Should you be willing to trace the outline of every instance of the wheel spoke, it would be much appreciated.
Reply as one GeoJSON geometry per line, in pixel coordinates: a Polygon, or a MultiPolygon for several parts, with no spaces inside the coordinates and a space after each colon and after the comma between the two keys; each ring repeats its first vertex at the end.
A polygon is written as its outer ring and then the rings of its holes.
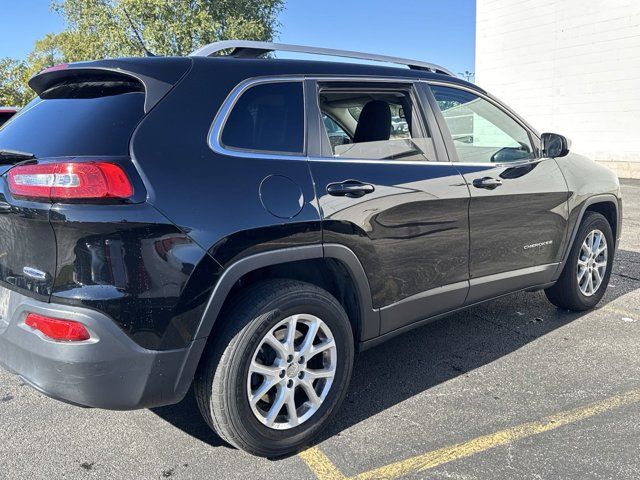
{"type": "Polygon", "coordinates": [[[601,242],[601,238],[602,238],[601,234],[597,233],[594,233],[594,238],[593,242],[592,249],[593,252],[597,252],[599,250],[601,242]]]}
{"type": "Polygon", "coordinates": [[[281,369],[275,366],[267,366],[259,363],[254,360],[251,364],[250,369],[250,373],[260,374],[266,378],[273,378],[278,377],[281,369]]]}
{"type": "Polygon", "coordinates": [[[283,386],[281,386],[278,391],[274,402],[270,408],[266,417],[266,422],[267,426],[273,426],[276,418],[282,408],[287,396],[287,389],[283,386]]]}
{"type": "Polygon", "coordinates": [[[585,263],[590,254],[590,248],[586,240],[582,244],[579,258],[582,259],[583,256],[584,258],[585,263]]]}
{"type": "Polygon", "coordinates": [[[297,426],[299,423],[299,421],[297,413],[297,409],[295,403],[295,398],[294,391],[292,390],[287,393],[286,400],[286,406],[289,418],[289,422],[291,426],[297,426]]]}
{"type": "Polygon", "coordinates": [[[335,369],[307,369],[305,372],[305,378],[311,381],[316,379],[327,378],[333,377],[335,373],[335,369]]]}
{"type": "Polygon", "coordinates": [[[314,321],[308,325],[308,330],[305,337],[303,342],[300,348],[300,354],[304,355],[308,355],[309,351],[313,347],[313,343],[317,335],[320,325],[318,321],[314,321]]]}
{"type": "Polygon", "coordinates": [[[584,276],[587,271],[587,269],[588,268],[584,267],[582,269],[578,271],[577,278],[579,283],[581,282],[584,276]]]}
{"type": "Polygon", "coordinates": [[[288,353],[292,354],[295,350],[294,344],[295,338],[296,328],[298,319],[298,315],[294,315],[289,318],[287,325],[287,334],[285,343],[288,353]]]}
{"type": "Polygon", "coordinates": [[[321,401],[310,380],[304,379],[300,384],[307,396],[312,407],[318,407],[321,401]]]}
{"type": "Polygon", "coordinates": [[[274,349],[279,357],[283,360],[287,358],[288,352],[287,347],[280,341],[274,336],[272,331],[265,336],[264,341],[266,343],[274,349]]]}
{"type": "Polygon", "coordinates": [[[598,288],[602,281],[602,278],[598,269],[595,269],[593,270],[595,283],[594,284],[594,290],[598,288]]]}
{"type": "Polygon", "coordinates": [[[589,294],[592,294],[594,290],[593,281],[593,275],[589,273],[588,278],[587,290],[589,294]]]}
{"type": "MultiPolygon", "coordinates": [[[[250,404],[254,405],[263,397],[278,383],[279,379],[273,378],[266,378],[261,385],[256,391],[255,393],[251,395],[250,400],[250,404]]],[[[279,389],[282,390],[282,388],[279,389]]]]}
{"type": "Polygon", "coordinates": [[[308,354],[308,359],[309,359],[322,352],[326,350],[331,348],[335,348],[335,342],[333,339],[329,339],[322,343],[311,347],[311,348],[308,354]]]}

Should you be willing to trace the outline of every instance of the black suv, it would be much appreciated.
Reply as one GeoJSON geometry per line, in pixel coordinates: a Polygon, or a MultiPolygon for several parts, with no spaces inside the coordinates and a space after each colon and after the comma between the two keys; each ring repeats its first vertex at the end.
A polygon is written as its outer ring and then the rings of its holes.
{"type": "Polygon", "coordinates": [[[226,442],[258,455],[277,456],[304,447],[327,423],[347,392],[354,354],[439,317],[512,292],[544,290],[553,304],[576,311],[592,308],[605,293],[621,228],[620,187],[615,174],[590,160],[568,152],[568,141],[558,134],[540,134],[487,92],[432,64],[379,56],[266,43],[233,41],[209,45],[187,58],[134,58],[59,65],[34,76],[29,83],[38,96],[0,129],[0,361],[33,387],[50,396],[76,405],[112,409],[155,407],[179,402],[192,385],[204,418],[226,442]],[[278,49],[405,63],[410,69],[366,64],[277,59],[265,54],[278,49]]]}

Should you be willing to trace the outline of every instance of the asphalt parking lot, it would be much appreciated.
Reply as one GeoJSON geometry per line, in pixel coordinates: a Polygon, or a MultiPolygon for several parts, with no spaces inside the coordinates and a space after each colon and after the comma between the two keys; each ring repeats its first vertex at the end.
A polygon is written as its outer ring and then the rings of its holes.
{"type": "Polygon", "coordinates": [[[450,317],[404,335],[359,356],[347,400],[324,438],[313,448],[299,455],[277,460],[259,459],[225,446],[201,421],[191,394],[178,406],[131,412],[116,412],[80,409],[45,398],[8,373],[0,371],[0,478],[57,479],[113,478],[117,479],[258,478],[300,479],[383,478],[477,479],[640,478],[640,181],[623,181],[624,207],[623,236],[607,295],[596,310],[581,315],[558,310],[546,301],[543,293],[517,294],[450,317]]]}

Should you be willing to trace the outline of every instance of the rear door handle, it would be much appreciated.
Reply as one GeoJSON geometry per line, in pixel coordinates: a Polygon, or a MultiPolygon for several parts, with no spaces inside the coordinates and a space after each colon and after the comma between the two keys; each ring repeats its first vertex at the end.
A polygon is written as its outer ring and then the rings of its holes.
{"type": "Polygon", "coordinates": [[[472,183],[474,187],[479,188],[489,189],[491,190],[496,188],[502,185],[502,180],[491,177],[484,177],[480,178],[474,179],[472,183]]]}
{"type": "Polygon", "coordinates": [[[373,185],[360,182],[356,180],[348,180],[343,182],[338,182],[327,185],[327,193],[333,196],[345,196],[351,198],[359,198],[376,190],[373,185]]]}

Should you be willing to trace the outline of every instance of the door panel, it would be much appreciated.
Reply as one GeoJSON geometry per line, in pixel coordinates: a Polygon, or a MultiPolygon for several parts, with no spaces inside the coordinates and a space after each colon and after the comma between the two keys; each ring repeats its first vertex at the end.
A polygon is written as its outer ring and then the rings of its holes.
{"type": "Polygon", "coordinates": [[[318,155],[311,158],[310,165],[323,221],[323,242],[343,244],[355,252],[364,268],[372,293],[373,307],[381,309],[381,333],[385,333],[422,319],[462,306],[468,290],[468,257],[469,243],[468,220],[469,192],[463,178],[452,164],[436,160],[447,160],[441,137],[428,134],[438,130],[430,123],[434,118],[432,111],[423,111],[411,84],[392,86],[388,82],[368,83],[358,79],[358,83],[329,81],[318,85],[309,101],[308,110],[311,116],[314,107],[317,115],[309,120],[310,132],[320,132],[318,155]],[[374,102],[376,121],[388,121],[382,129],[376,124],[367,125],[366,102],[374,102]],[[326,126],[328,122],[336,130],[334,123],[339,124],[341,131],[340,146],[330,142],[326,126]],[[390,118],[385,114],[384,101],[392,105],[390,118]],[[371,138],[364,141],[357,140],[364,133],[371,138]]]}
{"type": "Polygon", "coordinates": [[[384,309],[381,320],[383,333],[407,324],[462,305],[467,292],[469,239],[467,213],[469,198],[468,190],[460,174],[451,165],[426,162],[422,165],[396,164],[392,162],[356,163],[345,161],[314,159],[310,164],[323,217],[323,243],[340,243],[352,249],[364,267],[371,288],[374,307],[384,307],[440,286],[464,282],[440,301],[433,299],[419,309],[404,309],[406,302],[400,310],[384,309]],[[335,197],[326,192],[327,185],[353,178],[374,187],[375,191],[359,198],[335,197]]]}
{"type": "Polygon", "coordinates": [[[470,90],[453,86],[433,85],[431,91],[438,106],[443,134],[459,170],[469,188],[471,197],[469,211],[470,233],[470,290],[467,303],[550,281],[555,271],[553,264],[560,262],[561,248],[566,235],[568,212],[568,188],[563,175],[554,159],[536,157],[538,153],[537,143],[527,128],[511,114],[492,100],[470,90]]]}
{"type": "Polygon", "coordinates": [[[470,188],[471,200],[469,213],[471,245],[470,254],[470,273],[473,278],[539,265],[560,262],[560,248],[566,232],[568,195],[566,182],[553,158],[518,166],[457,166],[470,188]],[[487,177],[502,182],[492,189],[474,186],[474,182],[487,177]]]}

